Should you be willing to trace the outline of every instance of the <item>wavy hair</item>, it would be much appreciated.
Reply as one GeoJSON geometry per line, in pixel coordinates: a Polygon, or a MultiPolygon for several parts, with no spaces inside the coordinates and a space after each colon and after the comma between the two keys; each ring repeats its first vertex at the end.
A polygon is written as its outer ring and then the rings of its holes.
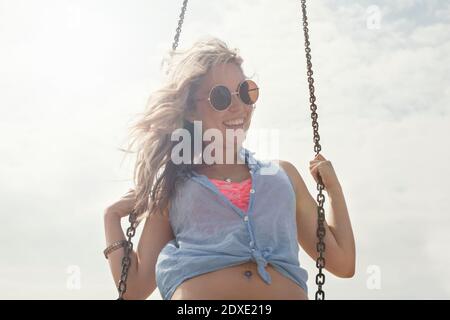
{"type": "Polygon", "coordinates": [[[137,119],[129,128],[130,138],[127,150],[121,149],[127,153],[137,153],[134,171],[134,179],[136,198],[135,211],[138,223],[151,214],[158,212],[162,214],[169,208],[171,197],[175,194],[177,182],[184,177],[189,176],[196,165],[192,160],[189,164],[174,164],[171,159],[172,148],[177,142],[171,141],[172,132],[180,128],[187,129],[193,138],[193,124],[184,118],[186,112],[195,107],[194,96],[205,74],[215,65],[223,63],[234,63],[242,69],[243,60],[236,48],[232,49],[228,47],[226,43],[219,39],[211,36],[198,39],[189,49],[175,51],[171,50],[163,61],[167,63],[166,80],[162,87],[151,93],[144,111],[137,114],[137,119]],[[131,149],[136,146],[135,152],[131,149]]]}

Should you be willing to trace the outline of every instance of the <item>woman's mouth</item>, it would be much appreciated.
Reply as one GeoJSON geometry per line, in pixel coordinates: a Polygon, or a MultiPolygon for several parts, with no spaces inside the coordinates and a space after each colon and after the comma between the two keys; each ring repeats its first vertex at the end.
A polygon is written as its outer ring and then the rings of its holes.
{"type": "Polygon", "coordinates": [[[234,129],[243,128],[243,126],[245,122],[245,118],[238,118],[236,119],[231,120],[227,121],[224,121],[223,123],[226,128],[234,129]]]}

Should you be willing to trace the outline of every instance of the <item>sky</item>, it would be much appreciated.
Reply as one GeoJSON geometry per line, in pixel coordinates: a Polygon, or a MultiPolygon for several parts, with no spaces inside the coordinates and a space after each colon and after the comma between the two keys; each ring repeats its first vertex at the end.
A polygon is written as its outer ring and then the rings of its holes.
{"type": "MultiPolygon", "coordinates": [[[[126,146],[128,130],[134,115],[142,111],[150,94],[160,86],[162,80],[161,59],[171,47],[182,1],[137,1],[0,0],[0,182],[2,230],[0,234],[0,275],[1,299],[116,299],[117,293],[103,250],[105,245],[103,214],[105,208],[132,187],[133,157],[123,161],[123,153],[117,149],[126,146]]],[[[447,139],[450,135],[450,2],[437,0],[355,1],[315,0],[308,3],[313,70],[322,155],[332,163],[343,189],[356,241],[356,272],[353,278],[343,279],[326,272],[326,299],[450,299],[450,255],[446,245],[450,242],[449,168],[450,154],[447,139]]],[[[313,196],[317,193],[315,182],[309,171],[309,162],[314,156],[300,7],[298,0],[207,1],[190,0],[178,48],[187,48],[201,36],[216,36],[241,52],[246,74],[254,74],[261,91],[249,134],[272,130],[278,134],[276,155],[296,166],[313,196]]],[[[309,299],[315,298],[315,262],[300,248],[299,261],[309,272],[309,299]]],[[[157,288],[148,299],[162,299],[157,288]]],[[[135,236],[136,244],[142,227],[135,236]]]]}

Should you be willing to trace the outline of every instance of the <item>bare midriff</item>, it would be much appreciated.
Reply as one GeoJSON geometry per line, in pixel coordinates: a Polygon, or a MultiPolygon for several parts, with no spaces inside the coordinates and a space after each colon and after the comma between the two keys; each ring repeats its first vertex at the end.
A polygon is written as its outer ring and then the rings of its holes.
{"type": "Polygon", "coordinates": [[[271,284],[267,284],[258,273],[256,264],[253,260],[245,263],[202,274],[188,279],[178,286],[170,300],[308,300],[308,297],[304,290],[296,283],[273,268],[269,262],[265,268],[271,276],[271,284]]]}

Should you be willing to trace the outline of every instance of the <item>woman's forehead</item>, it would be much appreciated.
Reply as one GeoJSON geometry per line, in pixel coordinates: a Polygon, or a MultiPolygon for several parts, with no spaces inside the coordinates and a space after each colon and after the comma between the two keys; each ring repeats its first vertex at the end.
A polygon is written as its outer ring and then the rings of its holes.
{"type": "Polygon", "coordinates": [[[240,82],[246,79],[240,67],[233,63],[228,63],[226,64],[219,64],[212,67],[208,72],[204,78],[202,85],[202,89],[211,89],[213,86],[218,84],[227,86],[231,90],[235,90],[240,82]]]}

